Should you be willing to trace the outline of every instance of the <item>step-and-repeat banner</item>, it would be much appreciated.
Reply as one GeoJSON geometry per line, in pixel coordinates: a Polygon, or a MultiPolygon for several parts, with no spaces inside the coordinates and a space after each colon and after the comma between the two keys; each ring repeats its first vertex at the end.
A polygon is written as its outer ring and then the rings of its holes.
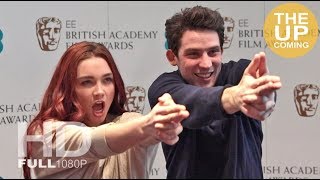
{"type": "MultiPolygon", "coordinates": [[[[295,58],[283,58],[272,52],[265,42],[263,30],[265,18],[271,10],[277,6],[286,2],[270,2],[266,1],[252,2],[107,2],[0,2],[0,80],[1,84],[0,103],[0,177],[5,178],[23,178],[21,169],[18,168],[18,146],[19,140],[18,127],[25,126],[32,119],[39,109],[41,99],[50,79],[57,62],[65,50],[74,43],[85,40],[103,43],[111,52],[115,59],[126,85],[127,94],[129,99],[126,109],[145,114],[150,111],[147,95],[148,88],[155,79],[163,72],[175,70],[166,60],[166,41],[164,33],[164,21],[183,8],[197,5],[201,5],[216,9],[224,16],[226,29],[225,33],[228,39],[224,45],[223,61],[236,60],[243,58],[251,59],[256,52],[266,51],[268,65],[272,74],[280,76],[284,87],[278,91],[278,97],[276,109],[273,113],[263,124],[264,137],[263,146],[263,167],[265,178],[320,178],[320,111],[318,107],[320,82],[319,73],[320,62],[319,37],[315,45],[306,55],[295,58]],[[44,27],[50,27],[55,29],[50,32],[38,31],[44,27]],[[48,44],[48,40],[53,42],[48,44]]],[[[165,162],[160,145],[153,167],[150,172],[151,178],[166,178],[165,162]]],[[[320,19],[320,2],[297,2],[307,7],[314,14],[316,18],[320,19]]]]}

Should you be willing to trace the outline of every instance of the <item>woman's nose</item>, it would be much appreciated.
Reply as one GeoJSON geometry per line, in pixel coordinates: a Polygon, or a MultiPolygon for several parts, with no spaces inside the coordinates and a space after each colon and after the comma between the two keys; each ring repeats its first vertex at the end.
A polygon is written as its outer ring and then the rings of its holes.
{"type": "Polygon", "coordinates": [[[95,96],[99,96],[100,94],[100,96],[104,94],[103,87],[101,83],[97,83],[97,84],[94,90],[94,94],[95,96]]]}

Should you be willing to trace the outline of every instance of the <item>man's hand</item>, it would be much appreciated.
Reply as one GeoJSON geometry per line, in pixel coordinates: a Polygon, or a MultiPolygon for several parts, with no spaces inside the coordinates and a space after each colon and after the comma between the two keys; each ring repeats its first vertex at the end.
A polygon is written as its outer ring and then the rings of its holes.
{"type": "Polygon", "coordinates": [[[238,85],[225,89],[225,90],[222,96],[222,100],[223,106],[227,113],[231,114],[236,112],[240,110],[242,112],[246,115],[252,118],[259,120],[265,120],[271,113],[274,109],[275,103],[275,91],[281,88],[281,84],[280,77],[276,76],[269,75],[269,71],[267,67],[266,62],[265,53],[261,52],[255,55],[251,62],[245,70],[241,80],[238,85]]]}

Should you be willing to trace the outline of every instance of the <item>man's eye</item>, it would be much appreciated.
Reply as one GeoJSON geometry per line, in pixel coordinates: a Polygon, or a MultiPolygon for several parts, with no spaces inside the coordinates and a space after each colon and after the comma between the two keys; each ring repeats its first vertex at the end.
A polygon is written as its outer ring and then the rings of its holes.
{"type": "Polygon", "coordinates": [[[187,56],[188,57],[192,59],[200,57],[199,56],[199,54],[195,52],[191,52],[193,53],[188,53],[187,56]]]}

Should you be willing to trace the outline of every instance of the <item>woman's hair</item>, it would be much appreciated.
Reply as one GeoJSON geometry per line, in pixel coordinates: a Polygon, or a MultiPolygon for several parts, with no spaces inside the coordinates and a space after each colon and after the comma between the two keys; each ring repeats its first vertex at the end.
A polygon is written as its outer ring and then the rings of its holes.
{"type": "MultiPolygon", "coordinates": [[[[75,89],[77,74],[77,68],[81,61],[93,57],[99,57],[105,59],[111,70],[113,75],[115,90],[115,95],[108,113],[117,115],[121,115],[125,111],[124,106],[126,100],[126,96],[123,81],[113,58],[111,54],[105,46],[99,43],[83,41],[84,42],[77,43],[68,48],[61,58],[57,65],[48,87],[44,95],[39,112],[31,122],[27,129],[26,135],[31,135],[40,127],[43,131],[43,121],[50,119],[55,119],[63,121],[82,121],[85,115],[83,110],[76,96],[75,89]]],[[[30,170],[25,164],[23,168],[25,178],[31,178],[30,174],[30,170]]],[[[29,159],[31,154],[31,145],[28,141],[27,146],[27,155],[24,159],[29,159]]]]}

